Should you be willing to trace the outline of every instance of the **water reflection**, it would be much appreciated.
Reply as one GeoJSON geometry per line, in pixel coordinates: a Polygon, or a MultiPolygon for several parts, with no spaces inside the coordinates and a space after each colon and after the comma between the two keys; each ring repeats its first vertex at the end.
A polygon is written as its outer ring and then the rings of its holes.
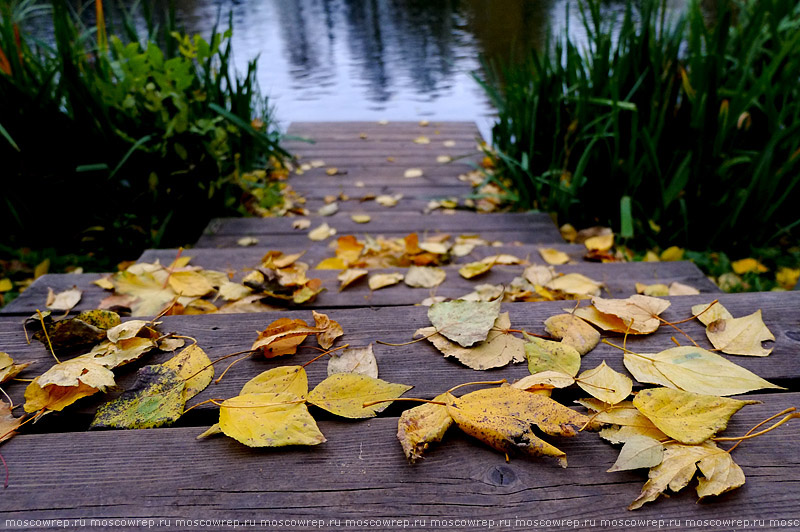
{"type": "MultiPolygon", "coordinates": [[[[358,120],[434,118],[478,121],[484,128],[492,108],[469,73],[480,69],[479,56],[506,62],[511,55],[542,47],[550,25],[559,31],[566,23],[567,7],[571,14],[570,33],[581,39],[577,0],[175,0],[179,23],[191,33],[209,34],[220,13],[224,23],[228,12],[233,16],[235,62],[242,71],[250,59],[259,55],[259,83],[277,107],[278,116],[284,123],[296,120],[358,120]]],[[[626,3],[609,1],[602,8],[612,17],[621,13],[626,3]]]]}

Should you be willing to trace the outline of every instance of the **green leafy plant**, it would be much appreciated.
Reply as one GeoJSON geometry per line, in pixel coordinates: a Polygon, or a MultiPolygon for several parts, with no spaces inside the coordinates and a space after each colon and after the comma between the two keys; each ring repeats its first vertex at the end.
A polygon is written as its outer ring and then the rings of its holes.
{"type": "Polygon", "coordinates": [[[6,3],[0,9],[0,111],[0,158],[3,162],[4,186],[0,242],[9,246],[67,249],[72,252],[102,251],[112,264],[121,258],[130,258],[135,250],[156,245],[178,245],[193,241],[211,217],[235,212],[242,198],[248,195],[235,175],[257,168],[281,173],[288,153],[281,148],[268,102],[260,95],[256,80],[256,60],[249,63],[246,72],[237,76],[232,67],[231,31],[213,32],[209,39],[177,31],[171,12],[160,30],[145,2],[142,6],[147,32],[140,36],[128,12],[122,14],[118,32],[106,18],[101,0],[94,2],[96,24],[86,27],[79,12],[62,1],[43,6],[27,1],[6,3]],[[52,11],[53,43],[42,42],[25,32],[25,21],[46,9],[52,11]]]}
{"type": "Polygon", "coordinates": [[[684,245],[697,249],[719,246],[734,249],[788,235],[800,225],[795,206],[800,196],[800,55],[792,52],[800,48],[800,5],[790,0],[719,2],[712,17],[693,1],[682,16],[668,18],[664,3],[630,2],[620,22],[602,19],[599,2],[591,0],[582,5],[580,17],[589,43],[582,47],[564,32],[518,63],[487,67],[488,76],[479,80],[499,112],[489,153],[495,169],[489,178],[506,187],[508,200],[522,208],[550,211],[574,225],[609,224],[625,237],[636,236],[642,244],[684,245]]]}

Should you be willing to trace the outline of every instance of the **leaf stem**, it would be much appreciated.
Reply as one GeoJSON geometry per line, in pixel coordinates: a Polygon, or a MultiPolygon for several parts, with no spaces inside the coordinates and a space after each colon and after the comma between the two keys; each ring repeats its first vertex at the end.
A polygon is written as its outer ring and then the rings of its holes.
{"type": "Polygon", "coordinates": [[[51,353],[55,359],[58,364],[60,364],[60,361],[55,354],[50,338],[45,326],[44,321],[44,317],[41,311],[37,308],[36,313],[38,314],[42,328],[44,334],[49,348],[51,353]]]}
{"type": "Polygon", "coordinates": [[[438,401],[421,399],[417,398],[404,398],[400,398],[388,399],[384,399],[368,402],[363,403],[362,406],[364,408],[387,402],[402,401],[414,402],[446,406],[446,403],[438,401]]]}
{"type": "Polygon", "coordinates": [[[727,451],[729,453],[739,445],[742,441],[760,436],[767,433],[794,418],[800,418],[800,413],[796,412],[796,407],[791,407],[770,417],[751,428],[745,435],[738,437],[722,437],[714,438],[714,441],[738,441],[732,448],[727,451]],[[780,421],[761,431],[753,433],[754,430],[768,422],[783,414],[787,414],[780,421]]]}
{"type": "Polygon", "coordinates": [[[321,358],[335,351],[343,349],[349,347],[349,344],[344,344],[346,345],[343,345],[327,351],[325,351],[319,355],[302,365],[301,367],[305,368],[307,366],[321,358]]]}
{"type": "Polygon", "coordinates": [[[464,383],[451,388],[445,393],[451,393],[456,390],[462,387],[473,385],[481,385],[502,384],[508,381],[505,379],[494,381],[479,381],[464,383]]]}

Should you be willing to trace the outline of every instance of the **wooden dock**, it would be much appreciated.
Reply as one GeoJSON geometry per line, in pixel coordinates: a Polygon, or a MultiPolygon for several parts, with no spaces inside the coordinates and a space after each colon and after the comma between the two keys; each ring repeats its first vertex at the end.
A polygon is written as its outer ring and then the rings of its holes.
{"type": "MultiPolygon", "coordinates": [[[[748,479],[743,487],[697,504],[693,486],[633,511],[625,510],[647,480],[646,470],[606,473],[620,451],[593,433],[549,439],[568,454],[569,466],[564,470],[551,460],[504,456],[454,429],[417,464],[409,465],[396,438],[398,417],[409,404],[397,403],[374,419],[345,420],[312,408],[327,442],[313,447],[251,449],[223,435],[196,441],[195,437],[218,420],[218,407],[207,404],[190,411],[173,427],[141,430],[86,430],[97,408],[118,391],[86,398],[61,413],[50,414],[0,446],[9,474],[8,488],[0,490],[0,528],[14,530],[65,528],[53,520],[68,519],[66,528],[121,529],[156,528],[222,530],[237,528],[260,530],[510,530],[606,528],[680,530],[788,529],[800,527],[800,423],[791,423],[738,447],[733,455],[748,479]]],[[[456,299],[481,283],[509,283],[524,267],[498,264],[484,277],[467,281],[457,274],[459,265],[503,252],[540,264],[539,247],[554,247],[570,255],[571,263],[555,267],[559,273],[581,273],[605,284],[607,298],[635,294],[635,284],[680,282],[698,288],[700,295],[671,297],[664,319],[676,322],[691,315],[691,306],[718,298],[736,317],[759,311],[776,338],[773,353],[767,357],[726,357],[787,390],[746,395],[761,402],[736,413],[724,435],[742,435],[761,420],[799,403],[800,292],[723,294],[690,262],[602,264],[582,261],[585,246],[564,243],[549,216],[532,213],[425,212],[431,200],[469,197],[473,186],[458,178],[482,158],[476,149],[477,127],[467,123],[294,123],[288,134],[315,139],[314,145],[293,140],[288,147],[305,162],[325,161],[289,179],[290,186],[304,196],[311,213],[325,205],[326,196],[338,196],[339,213],[330,216],[308,215],[312,228],[326,222],[341,235],[402,237],[408,234],[474,234],[496,245],[482,246],[446,267],[447,278],[435,294],[456,299]],[[379,195],[402,195],[395,207],[384,207],[369,199],[379,195]],[[371,222],[357,225],[349,216],[368,212],[371,222]],[[408,168],[422,169],[420,178],[404,178],[408,168]],[[436,162],[443,154],[455,159],[449,163],[436,162]]],[[[250,348],[256,333],[281,316],[313,322],[310,309],[325,312],[346,331],[340,342],[362,347],[377,340],[397,344],[410,340],[415,330],[429,325],[426,308],[418,305],[431,291],[400,284],[371,292],[364,282],[339,292],[336,269],[312,271],[326,289],[311,303],[262,314],[165,316],[159,329],[193,337],[212,359],[250,348]]],[[[332,238],[317,243],[291,225],[295,218],[213,220],[195,248],[183,252],[195,265],[233,272],[237,280],[268,251],[307,252],[303,259],[312,266],[333,255],[332,238]],[[258,241],[246,248],[236,243],[245,236],[258,241]]],[[[460,382],[503,379],[512,382],[529,374],[525,363],[479,373],[445,358],[427,341],[402,347],[374,344],[382,380],[413,385],[412,397],[432,398],[460,382]]],[[[39,375],[52,364],[52,356],[40,342],[26,343],[21,321],[44,305],[47,291],[79,286],[85,293],[76,311],[94,308],[106,294],[92,283],[100,275],[45,275],[0,313],[0,349],[20,361],[37,361],[22,377],[39,375]]],[[[234,366],[219,384],[212,384],[191,402],[236,396],[244,383],[266,369],[300,362],[301,353],[291,359],[253,359],[234,366]]],[[[573,305],[564,301],[503,303],[514,327],[544,334],[543,320],[573,305]]],[[[638,352],[657,352],[674,346],[675,331],[662,326],[655,334],[627,339],[627,347],[638,352]]],[[[583,370],[605,363],[625,374],[620,351],[602,343],[582,359],[583,370]]],[[[157,352],[116,371],[121,390],[134,383],[136,368],[165,361],[173,354],[157,352]]],[[[178,250],[147,250],[139,261],[170,263],[178,250]]],[[[22,404],[26,382],[13,382],[2,386],[16,404],[22,404]]],[[[704,327],[695,320],[680,325],[686,335],[705,341],[704,327]]],[[[324,362],[307,367],[311,387],[326,377],[324,362]]],[[[570,392],[555,396],[565,405],[586,394],[570,392]]],[[[402,267],[375,271],[402,272],[402,267]]]]}

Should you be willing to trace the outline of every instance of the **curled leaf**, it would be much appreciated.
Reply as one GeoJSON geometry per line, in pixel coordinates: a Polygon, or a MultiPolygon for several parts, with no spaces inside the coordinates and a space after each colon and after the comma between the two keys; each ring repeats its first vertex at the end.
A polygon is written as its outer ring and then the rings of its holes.
{"type": "MultiPolygon", "coordinates": [[[[426,403],[405,411],[401,415],[398,421],[398,431],[397,435],[407,459],[412,463],[420,459],[428,448],[430,444],[441,441],[453,422],[446,406],[426,403]]],[[[446,401],[446,395],[442,394],[436,397],[433,401],[442,402],[446,401]]]]}

